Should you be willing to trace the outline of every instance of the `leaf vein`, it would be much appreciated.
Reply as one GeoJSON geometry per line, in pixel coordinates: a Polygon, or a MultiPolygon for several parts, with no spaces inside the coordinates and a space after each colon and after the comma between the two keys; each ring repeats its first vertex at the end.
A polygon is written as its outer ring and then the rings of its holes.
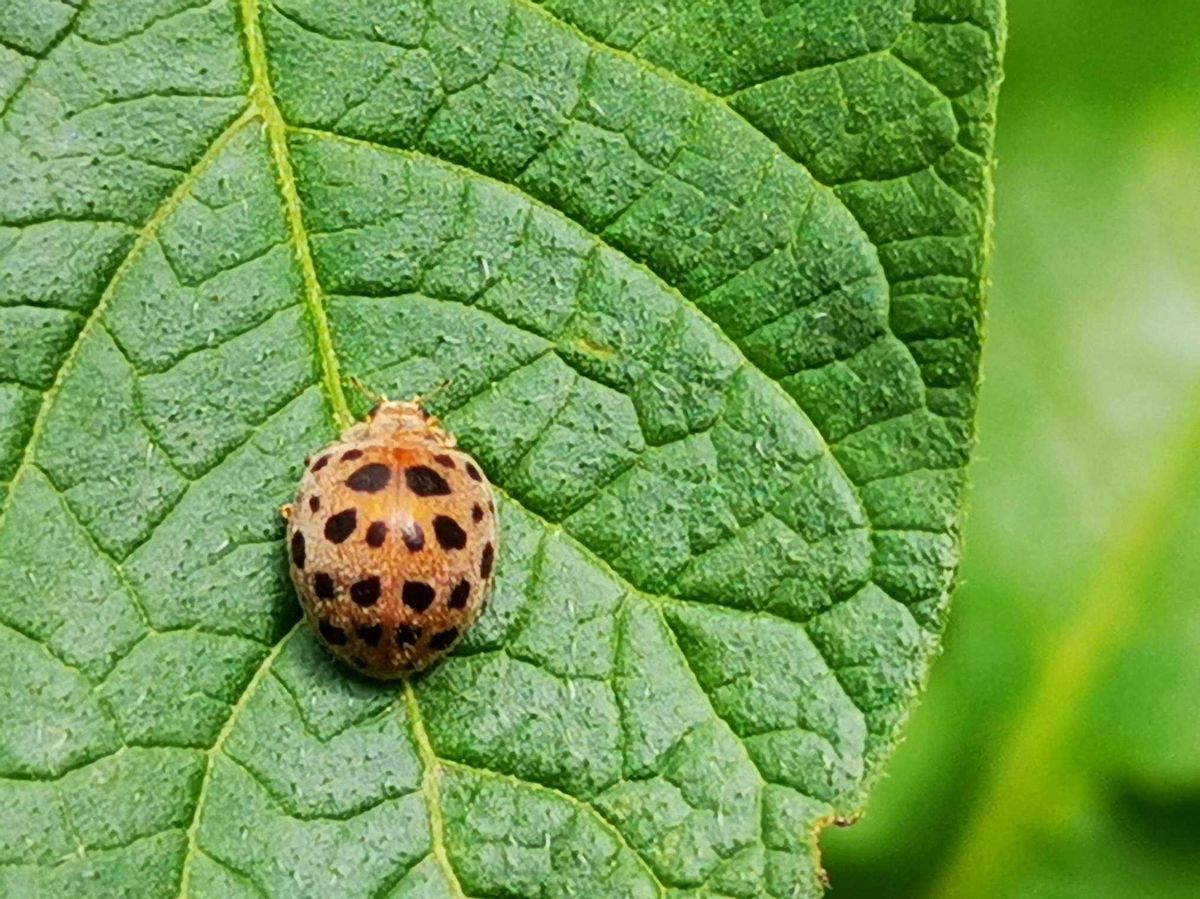
{"type": "Polygon", "coordinates": [[[288,641],[302,625],[298,622],[266,653],[237,700],[230,708],[230,712],[212,745],[206,752],[206,763],[192,816],[187,829],[187,849],[182,864],[178,899],[184,899],[188,894],[191,861],[200,847],[198,842],[199,830],[205,804],[213,777],[215,761],[218,754],[223,754],[223,748],[243,710],[256,692],[259,685],[288,641]]]}
{"type": "MultiPolygon", "coordinates": [[[[70,349],[60,365],[50,388],[45,392],[19,464],[10,482],[15,486],[22,473],[29,468],[33,461],[35,449],[44,431],[49,412],[62,388],[63,383],[78,356],[86,337],[101,319],[121,280],[157,233],[160,226],[176,209],[210,163],[218,156],[233,137],[254,115],[249,107],[216,138],[197,162],[159,206],[138,233],[128,252],[113,274],[104,290],[88,315],[70,349]]],[[[5,522],[15,489],[11,489],[0,511],[0,528],[5,522]]]]}

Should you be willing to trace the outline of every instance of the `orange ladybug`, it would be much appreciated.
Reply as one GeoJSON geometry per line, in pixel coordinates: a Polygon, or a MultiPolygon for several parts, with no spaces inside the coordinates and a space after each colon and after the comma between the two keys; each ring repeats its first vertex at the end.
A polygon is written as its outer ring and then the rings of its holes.
{"type": "Polygon", "coordinates": [[[370,677],[392,679],[426,667],[449,651],[476,620],[487,599],[499,544],[492,487],[477,464],[418,402],[379,402],[365,420],[346,429],[338,440],[307,461],[293,505],[284,506],[291,575],[308,621],[323,644],[338,658],[370,677]]]}

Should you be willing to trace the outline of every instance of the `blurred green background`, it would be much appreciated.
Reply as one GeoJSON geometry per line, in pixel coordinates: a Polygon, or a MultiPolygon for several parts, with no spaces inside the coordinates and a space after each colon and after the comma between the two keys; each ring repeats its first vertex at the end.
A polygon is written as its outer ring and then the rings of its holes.
{"type": "Polygon", "coordinates": [[[861,821],[822,839],[835,897],[1200,897],[1200,5],[1193,0],[1010,0],[1006,76],[999,113],[996,217],[979,446],[966,532],[966,553],[943,656],[935,663],[928,692],[861,821]]]}

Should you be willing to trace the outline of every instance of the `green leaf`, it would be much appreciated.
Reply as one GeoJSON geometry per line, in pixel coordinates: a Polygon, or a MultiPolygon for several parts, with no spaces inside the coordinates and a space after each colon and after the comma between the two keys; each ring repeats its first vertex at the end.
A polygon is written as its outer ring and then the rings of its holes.
{"type": "Polygon", "coordinates": [[[815,833],[859,808],[911,705],[942,627],[954,566],[976,391],[992,121],[1002,26],[998,2],[837,2],[726,9],[724,4],[462,2],[99,2],[79,9],[41,0],[0,16],[4,126],[0,136],[1,477],[5,483],[0,549],[0,708],[0,892],[7,894],[788,897],[821,892],[815,833]],[[365,683],[332,664],[298,623],[275,509],[290,496],[301,460],[350,419],[342,373],[399,397],[450,382],[432,404],[499,486],[503,539],[492,606],[451,660],[401,688],[365,683]]]}

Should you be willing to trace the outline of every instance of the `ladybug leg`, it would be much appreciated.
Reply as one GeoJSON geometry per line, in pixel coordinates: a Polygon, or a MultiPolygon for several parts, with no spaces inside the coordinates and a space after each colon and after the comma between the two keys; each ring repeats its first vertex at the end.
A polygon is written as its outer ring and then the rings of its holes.
{"type": "Polygon", "coordinates": [[[293,511],[293,506],[290,504],[284,504],[279,509],[279,515],[286,521],[292,517],[293,511]]]}

